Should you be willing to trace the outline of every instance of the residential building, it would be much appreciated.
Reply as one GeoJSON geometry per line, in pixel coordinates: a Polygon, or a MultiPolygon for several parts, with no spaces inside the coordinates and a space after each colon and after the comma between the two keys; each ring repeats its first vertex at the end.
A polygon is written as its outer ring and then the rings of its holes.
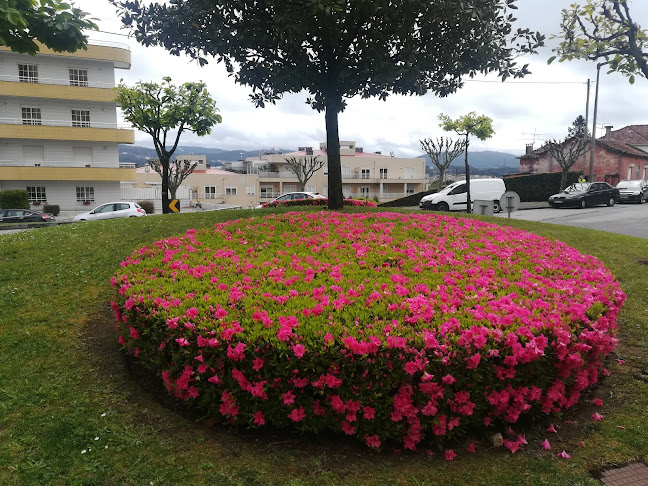
{"type": "MultiPolygon", "coordinates": [[[[226,170],[206,167],[204,156],[186,155],[177,158],[200,161],[197,167],[182,184],[182,194],[191,193],[189,202],[179,195],[182,205],[191,206],[198,202],[202,205],[239,206],[243,208],[252,208],[286,193],[300,190],[299,182],[295,174],[287,170],[286,158],[293,157],[298,159],[311,156],[327,162],[326,144],[322,143],[319,150],[314,150],[310,147],[302,147],[296,152],[284,153],[271,151],[243,160],[226,163],[226,170]]],[[[366,153],[352,141],[341,141],[340,146],[344,197],[361,197],[377,199],[380,203],[424,191],[427,180],[425,174],[425,158],[403,158],[383,155],[379,153],[366,153]]],[[[328,166],[324,165],[306,184],[305,191],[328,195],[328,166]]],[[[135,188],[152,188],[161,185],[161,177],[150,168],[142,167],[137,169],[135,188]]]]}
{"type": "Polygon", "coordinates": [[[61,211],[84,211],[90,205],[121,199],[120,181],[135,181],[134,165],[119,165],[118,143],[134,143],[134,130],[118,126],[115,98],[115,69],[130,69],[131,54],[127,45],[102,42],[89,44],[86,50],[79,50],[73,53],[55,52],[42,45],[36,56],[15,53],[5,47],[0,48],[0,190],[27,189],[32,207],[47,204],[59,205],[61,211]]]}
{"type": "MultiPolygon", "coordinates": [[[[355,141],[340,141],[340,148],[343,196],[355,198],[361,197],[375,199],[381,202],[385,202],[423,191],[426,183],[425,166],[425,158],[404,158],[384,155],[379,152],[370,153],[357,146],[355,141]]],[[[246,159],[246,173],[256,173],[259,177],[259,195],[261,201],[271,200],[281,194],[301,190],[296,175],[288,170],[286,159],[293,157],[299,160],[305,157],[315,157],[325,162],[324,167],[315,173],[307,183],[304,190],[328,195],[328,163],[326,143],[321,143],[318,151],[310,147],[300,147],[298,151],[284,154],[269,153],[246,159]]]]}
{"type": "MultiPolygon", "coordinates": [[[[631,125],[618,130],[612,130],[612,126],[607,126],[604,136],[596,140],[595,147],[593,172],[597,181],[605,181],[614,186],[621,180],[648,179],[648,125],[631,125]]],[[[520,173],[535,173],[562,172],[561,168],[548,152],[544,146],[534,150],[531,146],[527,146],[527,153],[520,157],[520,173]]],[[[579,157],[578,162],[570,169],[574,171],[583,171],[584,174],[589,175],[590,153],[589,149],[584,157],[579,157]]]]}

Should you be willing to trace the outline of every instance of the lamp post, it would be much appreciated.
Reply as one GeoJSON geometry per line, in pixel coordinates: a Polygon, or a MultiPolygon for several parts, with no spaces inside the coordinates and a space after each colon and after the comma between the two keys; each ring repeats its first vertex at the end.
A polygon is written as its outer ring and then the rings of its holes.
{"type": "Polygon", "coordinates": [[[602,63],[597,63],[597,72],[596,83],[595,96],[594,107],[593,122],[592,137],[590,153],[589,173],[588,180],[590,182],[594,182],[594,163],[595,159],[596,131],[597,116],[598,106],[599,82],[600,78],[600,67],[608,63],[606,62],[602,63]]]}

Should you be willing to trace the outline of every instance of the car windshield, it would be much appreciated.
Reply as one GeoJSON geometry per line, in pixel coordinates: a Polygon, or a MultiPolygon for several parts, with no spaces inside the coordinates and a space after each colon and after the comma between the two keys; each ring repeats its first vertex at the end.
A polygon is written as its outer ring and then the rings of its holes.
{"type": "Polygon", "coordinates": [[[617,186],[617,188],[621,189],[634,188],[640,188],[641,186],[641,181],[637,180],[638,181],[624,181],[620,182],[617,186]]]}
{"type": "Polygon", "coordinates": [[[579,192],[585,192],[589,189],[590,185],[590,183],[576,183],[567,187],[567,188],[563,191],[568,193],[579,192]]]}

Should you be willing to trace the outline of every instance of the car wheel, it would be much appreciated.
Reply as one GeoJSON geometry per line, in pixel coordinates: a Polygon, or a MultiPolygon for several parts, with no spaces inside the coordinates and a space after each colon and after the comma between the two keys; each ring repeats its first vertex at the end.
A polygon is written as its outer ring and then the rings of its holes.
{"type": "Polygon", "coordinates": [[[643,204],[645,199],[644,198],[644,194],[640,194],[639,197],[638,202],[639,204],[643,204]]]}
{"type": "Polygon", "coordinates": [[[585,199],[584,198],[579,201],[579,207],[582,209],[586,208],[587,204],[585,199]]]}
{"type": "Polygon", "coordinates": [[[494,200],[493,203],[493,211],[494,213],[498,213],[502,210],[500,206],[500,202],[496,200],[494,200]]]}
{"type": "Polygon", "coordinates": [[[610,197],[609,201],[607,202],[607,206],[609,207],[614,206],[616,201],[614,197],[610,197]]]}
{"type": "Polygon", "coordinates": [[[436,205],[437,212],[438,211],[448,211],[449,209],[449,208],[448,204],[444,202],[441,202],[436,205]]]}

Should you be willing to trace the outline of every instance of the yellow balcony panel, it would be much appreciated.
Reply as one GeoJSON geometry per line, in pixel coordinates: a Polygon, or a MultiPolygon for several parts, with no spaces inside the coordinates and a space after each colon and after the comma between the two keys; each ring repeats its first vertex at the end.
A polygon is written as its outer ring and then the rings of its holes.
{"type": "MultiPolygon", "coordinates": [[[[131,65],[131,53],[127,45],[115,43],[104,43],[104,45],[94,44],[88,44],[86,49],[79,49],[73,53],[67,52],[56,52],[40,43],[36,43],[40,46],[37,55],[45,55],[65,57],[81,59],[108,61],[113,61],[115,68],[130,69],[131,65]]],[[[9,47],[0,46],[0,51],[10,51],[9,47]]]]}
{"type": "Polygon", "coordinates": [[[84,141],[103,142],[109,142],[129,144],[134,144],[134,131],[129,129],[105,128],[79,127],[67,127],[40,125],[22,125],[0,124],[0,138],[46,140],[84,141]]]}
{"type": "Polygon", "coordinates": [[[111,88],[82,87],[63,85],[13,82],[7,81],[0,81],[0,93],[6,96],[58,99],[99,102],[115,102],[115,91],[111,88]]]}
{"type": "Polygon", "coordinates": [[[58,167],[6,166],[2,166],[0,172],[0,180],[7,181],[113,181],[134,182],[136,179],[136,169],[69,167],[58,167]]]}

